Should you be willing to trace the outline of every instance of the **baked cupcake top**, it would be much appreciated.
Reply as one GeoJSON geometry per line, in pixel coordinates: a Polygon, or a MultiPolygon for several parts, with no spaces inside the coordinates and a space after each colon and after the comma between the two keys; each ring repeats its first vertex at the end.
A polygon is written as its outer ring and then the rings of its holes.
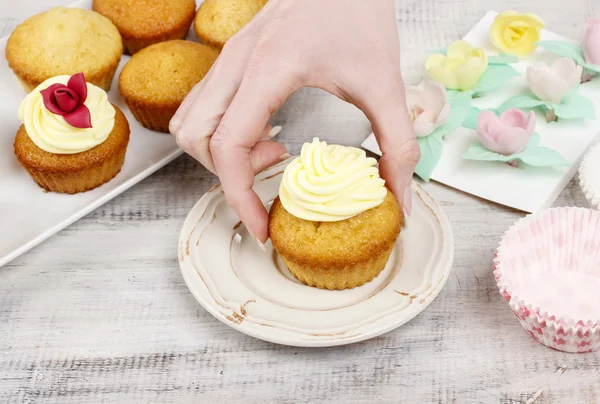
{"type": "Polygon", "coordinates": [[[205,0],[199,8],[194,21],[194,29],[199,38],[205,43],[220,48],[222,48],[226,42],[242,28],[251,21],[267,2],[267,0],[205,0]]]}
{"type": "Polygon", "coordinates": [[[48,78],[63,74],[74,74],[82,71],[87,75],[93,75],[106,67],[106,60],[118,59],[122,53],[122,40],[117,28],[106,18],[99,14],[92,11],[75,8],[58,7],[34,16],[28,19],[17,27],[8,39],[6,50],[6,56],[12,69],[16,69],[30,81],[40,83],[48,78]]]}
{"type": "Polygon", "coordinates": [[[19,116],[30,139],[41,149],[50,153],[59,154],[74,154],[88,150],[104,142],[110,134],[115,124],[115,109],[109,101],[106,92],[93,84],[86,83],[83,74],[79,73],[71,77],[64,75],[54,77],[45,81],[29,94],[25,98],[20,105],[19,116]]]}
{"type": "Polygon", "coordinates": [[[195,10],[195,0],[93,0],[93,10],[109,18],[118,28],[121,34],[125,38],[150,39],[163,36],[171,31],[175,27],[182,25],[189,25],[194,18],[195,10]]]}
{"type": "Polygon", "coordinates": [[[198,82],[204,77],[218,56],[218,52],[210,47],[189,41],[181,40],[173,40],[155,44],[148,47],[135,54],[124,67],[119,79],[119,89],[121,93],[128,102],[138,102],[153,106],[178,105],[198,82]]]}
{"type": "Polygon", "coordinates": [[[301,219],[312,221],[329,222],[344,220],[357,215],[381,204],[387,193],[384,180],[380,178],[376,159],[366,157],[366,152],[358,148],[335,145],[329,145],[314,138],[312,143],[305,143],[302,148],[301,155],[292,161],[285,170],[279,192],[279,198],[284,208],[291,214],[301,219]]]}

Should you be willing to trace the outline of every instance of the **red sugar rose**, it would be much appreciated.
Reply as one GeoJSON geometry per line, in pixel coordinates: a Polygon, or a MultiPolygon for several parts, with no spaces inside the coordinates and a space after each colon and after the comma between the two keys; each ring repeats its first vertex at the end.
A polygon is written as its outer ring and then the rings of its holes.
{"type": "Polygon", "coordinates": [[[87,97],[87,85],[83,73],[79,73],[72,76],[66,85],[57,83],[52,85],[44,90],[40,91],[42,95],[44,106],[52,113],[63,116],[66,122],[71,126],[84,129],[92,127],[90,111],[84,104],[87,97]]]}

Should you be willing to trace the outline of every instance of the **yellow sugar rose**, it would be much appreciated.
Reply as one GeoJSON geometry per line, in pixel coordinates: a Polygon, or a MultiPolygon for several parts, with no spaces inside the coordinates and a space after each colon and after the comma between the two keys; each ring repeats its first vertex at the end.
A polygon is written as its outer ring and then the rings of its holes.
{"type": "Polygon", "coordinates": [[[439,54],[434,54],[429,57],[426,62],[425,67],[430,77],[443,85],[448,89],[465,91],[473,89],[487,68],[488,64],[487,57],[483,49],[474,47],[469,43],[465,41],[455,41],[449,48],[446,56],[439,54]]]}
{"type": "Polygon", "coordinates": [[[493,44],[504,53],[515,55],[521,57],[531,54],[537,47],[536,43],[540,40],[540,31],[545,26],[544,22],[539,16],[530,13],[526,14],[522,14],[512,11],[507,11],[498,15],[495,20],[490,29],[490,37],[493,44]]]}

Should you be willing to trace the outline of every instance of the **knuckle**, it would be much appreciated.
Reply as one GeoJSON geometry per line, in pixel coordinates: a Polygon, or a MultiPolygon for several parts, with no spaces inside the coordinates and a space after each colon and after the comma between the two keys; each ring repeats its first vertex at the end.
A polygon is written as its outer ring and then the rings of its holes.
{"type": "Polygon", "coordinates": [[[186,152],[187,152],[191,151],[193,143],[193,142],[190,135],[181,132],[176,135],[176,141],[179,147],[186,152]]]}
{"type": "Polygon", "coordinates": [[[419,145],[417,139],[411,139],[406,145],[402,154],[404,159],[412,163],[417,164],[421,157],[421,153],[419,145]]]}
{"type": "Polygon", "coordinates": [[[229,140],[229,132],[224,125],[220,125],[211,137],[209,144],[211,154],[214,159],[218,159],[218,157],[222,155],[225,149],[227,141],[229,140]]]}

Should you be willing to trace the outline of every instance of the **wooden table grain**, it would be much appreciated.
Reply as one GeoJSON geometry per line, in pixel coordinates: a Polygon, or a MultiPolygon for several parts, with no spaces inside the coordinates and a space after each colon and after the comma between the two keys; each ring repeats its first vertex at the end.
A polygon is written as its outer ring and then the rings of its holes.
{"type": "MultiPolygon", "coordinates": [[[[218,180],[188,156],[183,156],[136,186],[4,267],[0,268],[0,403],[246,403],[536,403],[600,403],[600,354],[575,355],[556,352],[537,344],[524,332],[498,292],[491,270],[493,253],[502,233],[523,214],[432,183],[424,187],[439,201],[451,220],[456,246],[454,269],[446,287],[426,311],[400,329],[366,342],[329,349],[301,349],[275,345],[247,337],[218,322],[199,305],[186,288],[179,271],[176,245],[181,225],[192,206],[218,180]]],[[[531,11],[543,16],[549,28],[568,37],[580,38],[587,16],[600,16],[600,3],[596,0],[397,0],[397,14],[403,49],[403,71],[408,82],[417,82],[423,74],[422,66],[427,49],[442,47],[465,34],[489,9],[531,11]]],[[[348,145],[358,145],[370,131],[369,123],[357,109],[319,91],[306,88],[292,97],[272,121],[285,127],[279,138],[295,153],[314,136],[348,145]]],[[[69,0],[0,1],[0,35],[7,35],[20,19],[58,4],[67,4],[69,0]]],[[[587,206],[575,180],[560,196],[556,206],[587,206]]]]}

